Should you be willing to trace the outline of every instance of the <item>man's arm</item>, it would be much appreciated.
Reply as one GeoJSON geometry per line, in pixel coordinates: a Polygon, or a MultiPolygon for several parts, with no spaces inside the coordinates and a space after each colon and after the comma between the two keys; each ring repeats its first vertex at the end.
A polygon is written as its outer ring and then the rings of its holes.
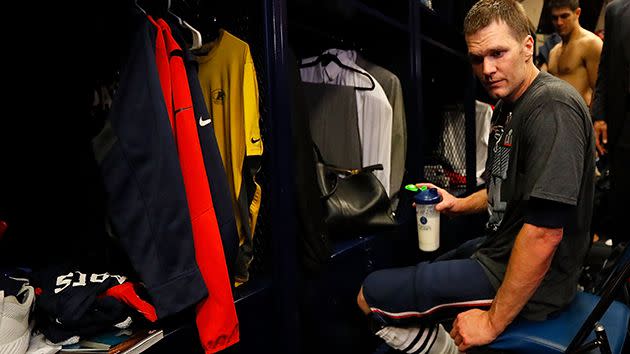
{"type": "Polygon", "coordinates": [[[584,58],[587,71],[588,79],[589,86],[594,92],[596,88],[600,58],[602,51],[603,41],[598,37],[594,36],[593,38],[588,40],[588,44],[585,49],[585,53],[584,58]]]}
{"type": "MultiPolygon", "coordinates": [[[[484,188],[466,197],[462,198],[457,198],[457,202],[453,211],[451,208],[451,212],[455,212],[458,214],[472,214],[487,211],[488,205],[488,201],[487,190],[484,188]]],[[[436,205],[436,210],[440,211],[437,207],[436,205]]]]}
{"type": "Polygon", "coordinates": [[[600,156],[605,154],[607,151],[604,144],[607,144],[607,124],[605,120],[595,120],[593,124],[594,129],[595,133],[594,132],[596,143],[596,147],[598,152],[600,156]]]}
{"type": "Polygon", "coordinates": [[[525,223],[516,238],[507,268],[505,277],[497,292],[490,309],[486,311],[476,309],[460,313],[454,322],[451,334],[458,346],[459,351],[464,351],[473,346],[485,345],[493,341],[514,319],[533,295],[541,283],[550,266],[555,251],[562,238],[563,229],[541,227],[525,223]]]}
{"type": "Polygon", "coordinates": [[[445,190],[430,183],[419,183],[417,187],[426,186],[432,188],[436,188],[442,197],[442,201],[435,206],[436,211],[451,216],[479,213],[479,212],[486,211],[488,202],[486,189],[480,190],[464,198],[459,198],[454,196],[445,190]]]}

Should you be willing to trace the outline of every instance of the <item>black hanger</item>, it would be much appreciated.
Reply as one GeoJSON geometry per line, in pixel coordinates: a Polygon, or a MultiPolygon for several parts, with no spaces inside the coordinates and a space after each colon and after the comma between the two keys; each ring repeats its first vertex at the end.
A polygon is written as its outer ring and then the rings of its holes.
{"type": "Polygon", "coordinates": [[[371,76],[367,73],[350,66],[343,64],[336,55],[329,53],[323,53],[314,60],[310,62],[302,63],[299,64],[299,68],[309,67],[321,63],[322,66],[327,66],[330,62],[334,62],[339,66],[347,69],[361,74],[365,76],[369,79],[371,83],[371,87],[355,87],[355,89],[360,90],[373,90],[375,87],[375,83],[371,76]]]}
{"type": "Polygon", "coordinates": [[[204,30],[203,34],[204,42],[211,42],[219,38],[220,30],[223,26],[219,21],[218,17],[215,15],[213,15],[199,21],[202,23],[202,27],[204,30]]]}
{"type": "Polygon", "coordinates": [[[220,30],[224,25],[221,20],[222,18],[221,8],[227,5],[221,3],[221,5],[214,1],[188,0],[180,0],[176,2],[181,10],[177,13],[183,13],[191,25],[198,29],[202,36],[202,43],[209,43],[219,38],[220,30]]]}
{"type": "Polygon", "coordinates": [[[167,13],[170,8],[170,0],[134,0],[135,5],[139,9],[144,13],[150,15],[155,19],[160,18],[165,18],[167,13]]]}

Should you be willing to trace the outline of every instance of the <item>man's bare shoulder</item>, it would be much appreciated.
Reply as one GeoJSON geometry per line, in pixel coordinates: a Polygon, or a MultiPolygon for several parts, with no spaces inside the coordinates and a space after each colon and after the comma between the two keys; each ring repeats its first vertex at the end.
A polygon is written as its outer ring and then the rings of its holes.
{"type": "Polygon", "coordinates": [[[579,46],[584,48],[586,50],[595,49],[599,48],[600,50],[603,43],[602,39],[596,35],[594,33],[584,29],[582,29],[580,38],[578,40],[579,46]]]}
{"type": "Polygon", "coordinates": [[[591,61],[598,62],[600,56],[602,51],[603,46],[603,42],[601,38],[589,31],[582,29],[583,34],[577,42],[578,46],[577,46],[580,50],[580,54],[583,59],[587,61],[591,61]]]}

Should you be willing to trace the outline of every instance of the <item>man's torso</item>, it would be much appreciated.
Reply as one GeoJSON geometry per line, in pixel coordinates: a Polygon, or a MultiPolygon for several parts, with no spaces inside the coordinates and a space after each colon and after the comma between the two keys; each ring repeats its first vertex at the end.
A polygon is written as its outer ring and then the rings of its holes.
{"type": "Polygon", "coordinates": [[[595,35],[582,29],[580,37],[567,43],[561,42],[556,45],[550,52],[549,57],[548,69],[549,73],[557,77],[566,81],[574,87],[583,98],[588,106],[590,105],[592,92],[589,82],[589,76],[586,64],[587,51],[590,47],[588,43],[595,35]]]}
{"type": "Polygon", "coordinates": [[[564,230],[563,240],[558,248],[550,269],[543,282],[524,310],[524,316],[534,319],[542,319],[550,312],[566,304],[575,292],[578,271],[584,256],[589,240],[590,215],[592,206],[592,191],[594,164],[594,151],[593,136],[587,109],[581,99],[568,85],[542,72],[514,107],[509,107],[501,103],[497,105],[493,119],[485,178],[488,184],[488,201],[490,210],[489,235],[475,255],[486,269],[489,278],[497,288],[503,279],[514,241],[523,224],[529,198],[540,198],[577,206],[564,230]]]}

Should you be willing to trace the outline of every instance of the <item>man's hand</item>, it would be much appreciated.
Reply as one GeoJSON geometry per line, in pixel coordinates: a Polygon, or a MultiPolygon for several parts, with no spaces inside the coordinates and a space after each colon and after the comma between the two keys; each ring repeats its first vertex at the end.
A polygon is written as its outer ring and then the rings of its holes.
{"type": "Polygon", "coordinates": [[[498,290],[488,311],[474,309],[459,314],[453,324],[453,329],[450,334],[461,352],[471,347],[484,345],[493,341],[517,316],[538,288],[549,268],[557,247],[562,239],[563,228],[550,228],[524,223],[516,238],[512,249],[505,276],[498,290]]]}
{"type": "Polygon", "coordinates": [[[428,188],[436,188],[441,196],[443,200],[435,206],[436,211],[451,216],[458,214],[458,212],[454,209],[456,204],[457,198],[445,190],[430,183],[419,183],[415,185],[419,188],[425,186],[428,188]]]}
{"type": "Polygon", "coordinates": [[[456,197],[444,189],[438,187],[430,183],[419,183],[415,185],[419,188],[423,186],[430,188],[436,188],[441,196],[443,200],[435,206],[436,211],[447,215],[452,216],[482,212],[487,210],[487,193],[486,189],[480,190],[466,197],[462,198],[456,197]]]}
{"type": "Polygon", "coordinates": [[[460,352],[464,352],[470,348],[475,346],[479,346],[487,344],[493,341],[499,334],[503,332],[504,328],[499,329],[495,328],[490,318],[489,312],[477,309],[473,309],[459,314],[453,323],[453,328],[450,333],[451,338],[453,338],[460,352]]]}
{"type": "Polygon", "coordinates": [[[595,133],[595,137],[596,147],[600,155],[605,155],[606,151],[604,144],[607,144],[607,123],[602,120],[596,120],[593,125],[595,133]]]}

